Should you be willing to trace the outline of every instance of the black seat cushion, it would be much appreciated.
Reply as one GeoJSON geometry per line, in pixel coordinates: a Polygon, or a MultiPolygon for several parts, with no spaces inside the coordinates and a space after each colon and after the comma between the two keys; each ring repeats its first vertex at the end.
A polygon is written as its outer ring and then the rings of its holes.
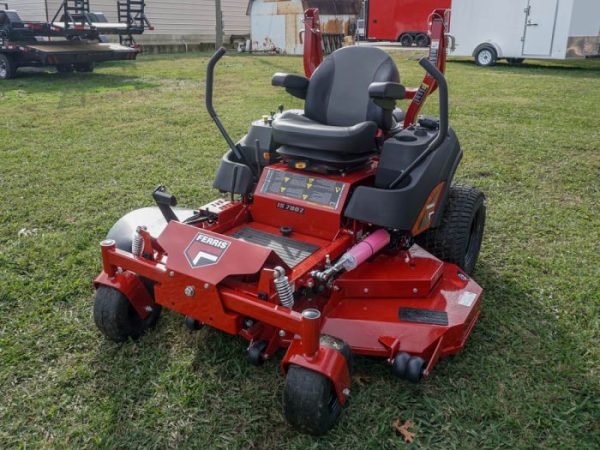
{"type": "Polygon", "coordinates": [[[332,126],[324,125],[296,112],[285,112],[273,122],[273,138],[278,144],[309,149],[337,152],[362,153],[369,151],[374,147],[377,128],[376,123],[371,121],[362,122],[352,126],[332,126]]]}
{"type": "Polygon", "coordinates": [[[388,131],[397,124],[390,113],[386,113],[370,99],[368,91],[369,85],[374,82],[399,82],[400,78],[396,67],[390,56],[382,50],[371,47],[345,47],[334,52],[316,69],[310,80],[306,96],[304,114],[283,114],[273,121],[273,138],[277,144],[322,151],[358,153],[374,152],[376,148],[375,136],[378,128],[388,131]]]}

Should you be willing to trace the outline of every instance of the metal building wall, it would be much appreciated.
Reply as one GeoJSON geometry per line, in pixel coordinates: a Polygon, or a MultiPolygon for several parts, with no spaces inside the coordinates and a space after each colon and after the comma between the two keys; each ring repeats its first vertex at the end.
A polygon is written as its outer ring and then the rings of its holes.
{"type": "MultiPolygon", "coordinates": [[[[165,44],[169,45],[211,43],[215,43],[215,17],[214,0],[146,0],[146,14],[156,30],[148,31],[137,40],[144,44],[165,44]]],[[[225,38],[234,35],[250,35],[250,19],[246,14],[247,0],[221,0],[223,13],[225,38]]],[[[62,0],[9,0],[9,6],[19,11],[24,20],[46,20],[46,5],[50,20],[62,4],[62,0]]],[[[117,0],[90,0],[92,12],[103,12],[110,21],[117,21],[117,0]]]]}
{"type": "MultiPolygon", "coordinates": [[[[8,0],[4,0],[8,2],[9,9],[17,10],[20,16],[23,20],[34,21],[45,21],[46,19],[45,0],[16,0],[12,1],[8,0]]],[[[3,4],[0,8],[4,8],[3,4]]]]}

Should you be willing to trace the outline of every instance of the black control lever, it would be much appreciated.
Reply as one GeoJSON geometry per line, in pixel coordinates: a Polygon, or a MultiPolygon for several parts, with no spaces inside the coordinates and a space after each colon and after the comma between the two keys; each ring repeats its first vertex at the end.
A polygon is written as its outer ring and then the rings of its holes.
{"type": "Polygon", "coordinates": [[[167,222],[174,221],[178,221],[178,218],[172,208],[177,205],[177,201],[175,196],[167,192],[165,185],[160,185],[154,190],[152,195],[156,203],[162,214],[167,222]]]}
{"type": "Polygon", "coordinates": [[[423,152],[390,183],[388,189],[393,189],[413,171],[418,165],[441,145],[447,137],[449,129],[448,87],[444,74],[435,67],[425,56],[419,60],[419,64],[435,79],[438,84],[439,92],[439,105],[440,115],[439,130],[437,136],[423,152]]]}

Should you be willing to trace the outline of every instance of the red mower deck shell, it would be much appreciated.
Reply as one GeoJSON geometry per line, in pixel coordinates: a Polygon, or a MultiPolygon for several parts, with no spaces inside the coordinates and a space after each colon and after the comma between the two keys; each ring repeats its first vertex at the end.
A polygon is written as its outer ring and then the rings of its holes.
{"type": "Polygon", "coordinates": [[[283,371],[292,363],[322,373],[333,381],[340,403],[345,403],[351,379],[342,353],[320,344],[320,335],[331,335],[346,342],[354,353],[392,358],[400,351],[421,357],[427,362],[424,375],[428,375],[439,358],[460,351],[478,319],[482,289],[455,265],[444,263],[415,245],[408,251],[400,251],[395,254],[380,253],[355,269],[338,277],[331,287],[321,292],[298,297],[292,310],[280,305],[273,283],[273,267],[284,267],[294,288],[310,290],[315,283],[310,274],[312,270],[325,268],[327,255],[333,262],[369,231],[368,227],[344,218],[342,213],[345,201],[353,186],[371,182],[373,167],[342,176],[323,176],[290,169],[281,164],[264,169],[252,204],[218,200],[202,208],[215,212],[217,221],[194,226],[172,221],[156,239],[143,232],[148,248],[152,248],[151,259],[116,249],[113,242],[102,242],[103,270],[95,283],[114,287],[124,293],[138,312],[145,310],[151,300],[139,290],[141,284],[135,274],[154,281],[154,302],[230,334],[238,334],[251,341],[264,340],[268,342],[264,354],[268,357],[281,347],[289,348],[281,363],[283,371]],[[268,177],[284,177],[293,173],[305,176],[308,183],[330,182],[340,189],[339,198],[329,206],[275,194],[265,187],[268,177]],[[245,228],[279,237],[282,224],[293,228],[290,238],[318,248],[294,267],[290,267],[272,249],[232,237],[245,228]],[[322,312],[320,318],[308,319],[301,314],[306,308],[315,308],[322,312]],[[218,259],[212,264],[193,265],[201,253],[210,253],[208,260],[218,259]],[[245,326],[248,317],[256,322],[252,327],[245,326]],[[218,248],[212,252],[210,244],[218,248]]]}

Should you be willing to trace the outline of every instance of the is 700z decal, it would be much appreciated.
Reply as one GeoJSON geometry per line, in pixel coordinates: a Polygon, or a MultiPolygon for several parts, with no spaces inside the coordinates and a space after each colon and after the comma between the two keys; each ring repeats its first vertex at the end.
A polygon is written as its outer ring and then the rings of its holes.
{"type": "Polygon", "coordinates": [[[185,250],[185,255],[188,261],[193,268],[197,268],[215,264],[220,260],[230,246],[230,242],[224,239],[218,238],[202,233],[198,233],[194,239],[190,243],[185,250]]]}
{"type": "Polygon", "coordinates": [[[282,202],[278,202],[276,206],[277,206],[277,208],[292,212],[299,214],[304,214],[305,209],[302,207],[282,202]]]}

